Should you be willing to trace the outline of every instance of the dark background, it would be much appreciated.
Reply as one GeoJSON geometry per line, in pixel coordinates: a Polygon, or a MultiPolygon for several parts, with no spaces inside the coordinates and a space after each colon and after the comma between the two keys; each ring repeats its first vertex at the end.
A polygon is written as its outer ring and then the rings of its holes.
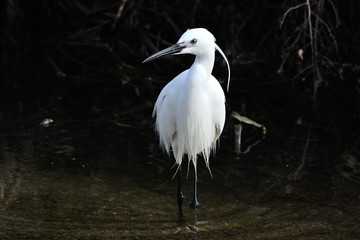
{"type": "MultiPolygon", "coordinates": [[[[147,119],[143,125],[151,127],[152,122],[150,118],[152,105],[164,84],[192,62],[192,56],[173,57],[147,64],[140,63],[148,56],[174,43],[187,28],[205,27],[213,33],[219,45],[228,57],[232,71],[232,81],[227,98],[229,111],[236,111],[262,123],[271,131],[287,131],[292,134],[293,129],[303,129],[306,137],[317,140],[328,164],[337,164],[343,153],[350,153],[354,156],[359,156],[360,112],[360,30],[360,1],[310,0],[311,18],[309,23],[308,5],[301,5],[307,1],[268,1],[264,0],[238,1],[147,1],[143,0],[45,1],[28,1],[6,0],[1,3],[1,14],[0,115],[9,115],[15,119],[42,116],[75,116],[79,117],[98,116],[115,119],[140,106],[148,106],[141,117],[147,119]]],[[[225,88],[226,68],[222,59],[217,58],[214,73],[225,88]]],[[[128,120],[135,125],[142,125],[141,120],[128,120]]]]}

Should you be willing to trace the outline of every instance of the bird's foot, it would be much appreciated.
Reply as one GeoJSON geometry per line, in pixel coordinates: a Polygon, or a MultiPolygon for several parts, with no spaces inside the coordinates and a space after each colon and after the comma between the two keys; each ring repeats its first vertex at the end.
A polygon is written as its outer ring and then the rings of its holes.
{"type": "Polygon", "coordinates": [[[192,225],[188,225],[184,222],[178,222],[178,225],[176,229],[175,230],[175,234],[184,234],[191,233],[196,234],[198,232],[198,228],[197,227],[192,225]]]}

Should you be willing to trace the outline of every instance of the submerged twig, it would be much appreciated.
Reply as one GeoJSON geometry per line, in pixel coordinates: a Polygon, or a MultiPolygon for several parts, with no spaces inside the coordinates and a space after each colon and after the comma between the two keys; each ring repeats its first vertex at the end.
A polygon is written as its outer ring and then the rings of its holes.
{"type": "Polygon", "coordinates": [[[310,138],[311,129],[311,125],[310,125],[308,130],[305,145],[303,151],[303,153],[301,159],[300,164],[293,175],[294,180],[297,180],[301,170],[304,168],[306,159],[306,154],[309,146],[310,138]]]}
{"type": "Polygon", "coordinates": [[[231,116],[239,121],[253,126],[257,128],[261,128],[263,132],[263,134],[266,134],[266,127],[246,117],[242,116],[236,112],[233,112],[232,111],[231,116]]]}
{"type": "MultiPolygon", "coordinates": [[[[236,119],[240,122],[239,124],[235,125],[235,147],[234,151],[238,154],[242,153],[246,153],[250,151],[252,147],[253,147],[262,141],[266,135],[266,127],[246,117],[242,116],[236,112],[232,112],[231,116],[236,119]],[[242,123],[244,123],[250,125],[254,127],[262,130],[262,137],[258,139],[252,143],[243,151],[241,149],[242,140],[241,142],[242,127],[242,123]]],[[[253,140],[254,136],[250,139],[253,140]]]]}

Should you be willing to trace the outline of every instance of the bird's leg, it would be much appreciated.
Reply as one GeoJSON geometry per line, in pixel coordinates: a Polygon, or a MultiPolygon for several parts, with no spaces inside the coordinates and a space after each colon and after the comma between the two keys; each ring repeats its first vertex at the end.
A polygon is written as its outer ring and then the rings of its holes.
{"type": "Polygon", "coordinates": [[[178,213],[178,221],[177,225],[178,225],[176,230],[175,233],[196,233],[198,230],[195,226],[189,225],[186,223],[183,213],[183,208],[184,196],[181,190],[181,165],[178,170],[178,186],[177,193],[178,213]]]}
{"type": "Polygon", "coordinates": [[[200,204],[197,197],[197,172],[195,168],[194,169],[194,180],[193,195],[193,199],[189,205],[192,209],[195,209],[200,206],[200,204]]]}
{"type": "Polygon", "coordinates": [[[177,195],[178,213],[178,226],[181,227],[185,226],[186,224],[183,213],[183,208],[184,196],[181,190],[181,166],[179,166],[178,173],[178,184],[177,195]]]}

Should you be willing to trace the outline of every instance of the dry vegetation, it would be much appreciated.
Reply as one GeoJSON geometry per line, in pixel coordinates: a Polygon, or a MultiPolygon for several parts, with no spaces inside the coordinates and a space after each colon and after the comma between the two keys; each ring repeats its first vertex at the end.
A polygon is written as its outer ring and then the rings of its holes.
{"type": "MultiPolygon", "coordinates": [[[[3,8],[1,31],[2,56],[1,61],[1,81],[0,85],[3,104],[0,111],[18,111],[29,113],[40,111],[55,112],[59,109],[66,112],[68,106],[76,106],[87,109],[109,109],[112,113],[116,109],[130,108],[142,102],[154,99],[152,88],[160,86],[158,82],[144,80],[147,76],[141,63],[145,56],[175,41],[184,30],[192,27],[203,26],[214,32],[226,53],[234,69],[248,69],[250,65],[255,66],[253,73],[266,71],[273,74],[263,87],[259,82],[257,86],[266,88],[274,82],[281,82],[283,90],[276,93],[277,97],[288,103],[289,110],[293,103],[286,98],[294,92],[304,111],[302,121],[306,125],[314,125],[319,138],[329,140],[328,146],[344,149],[356,149],[360,144],[359,136],[360,88],[359,77],[360,67],[358,57],[360,52],[359,13],[359,1],[312,0],[298,0],[271,2],[263,0],[251,1],[172,1],[121,0],[91,1],[25,1],[7,0],[2,3],[3,8]]],[[[230,101],[236,102],[237,96],[232,95],[230,101]]],[[[236,78],[242,78],[240,73],[236,78]]]]}

